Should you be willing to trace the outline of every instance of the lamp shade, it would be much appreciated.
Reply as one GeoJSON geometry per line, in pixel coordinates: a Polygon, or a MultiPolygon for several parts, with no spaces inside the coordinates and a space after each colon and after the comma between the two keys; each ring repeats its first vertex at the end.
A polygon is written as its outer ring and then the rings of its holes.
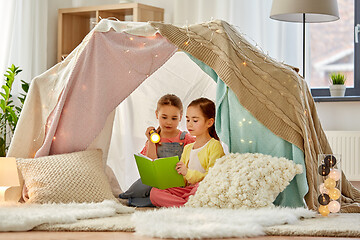
{"type": "Polygon", "coordinates": [[[273,0],[270,18],[277,20],[291,22],[303,22],[303,14],[305,14],[305,23],[314,23],[334,21],[339,19],[339,14],[337,2],[336,0],[273,0]]]}
{"type": "Polygon", "coordinates": [[[0,160],[0,187],[20,186],[18,172],[15,158],[7,157],[1,157],[0,160]]]}

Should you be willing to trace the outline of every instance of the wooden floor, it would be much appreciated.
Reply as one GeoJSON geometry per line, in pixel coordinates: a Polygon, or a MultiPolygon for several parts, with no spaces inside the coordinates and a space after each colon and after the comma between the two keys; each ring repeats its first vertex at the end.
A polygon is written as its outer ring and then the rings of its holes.
{"type": "MultiPolygon", "coordinates": [[[[0,233],[0,240],[101,240],[143,240],[156,239],[154,238],[144,237],[138,236],[131,232],[45,232],[39,231],[37,232],[33,231],[28,232],[14,232],[0,233]]],[[[357,238],[345,238],[323,237],[305,237],[271,236],[261,236],[263,237],[250,238],[248,239],[255,240],[263,239],[268,240],[323,240],[334,239],[339,240],[344,239],[355,239],[360,240],[360,236],[357,238]]],[[[353,185],[359,189],[360,189],[360,182],[352,182],[353,185]]],[[[231,238],[231,240],[236,240],[242,238],[231,238]]]]}
{"type": "MultiPolygon", "coordinates": [[[[22,232],[18,233],[0,233],[0,239],[3,240],[101,240],[144,240],[155,239],[151,238],[138,236],[133,233],[119,232],[22,232]]],[[[360,240],[360,238],[337,238],[315,237],[298,237],[276,236],[263,236],[265,237],[248,238],[254,240],[258,240],[262,239],[269,240],[323,240],[334,239],[339,240],[344,239],[356,239],[360,240]]],[[[242,238],[231,238],[231,240],[244,239],[242,238]]]]}

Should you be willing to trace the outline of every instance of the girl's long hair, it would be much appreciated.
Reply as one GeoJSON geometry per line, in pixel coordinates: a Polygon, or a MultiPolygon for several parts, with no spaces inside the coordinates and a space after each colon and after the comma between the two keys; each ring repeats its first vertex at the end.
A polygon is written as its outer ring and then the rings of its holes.
{"type": "Polygon", "coordinates": [[[210,127],[208,128],[209,134],[211,137],[217,140],[219,140],[219,138],[215,130],[215,106],[214,102],[207,98],[202,97],[197,99],[196,99],[191,102],[188,107],[193,106],[197,106],[201,109],[202,113],[205,118],[205,119],[209,119],[213,118],[214,120],[214,124],[210,127]]]}

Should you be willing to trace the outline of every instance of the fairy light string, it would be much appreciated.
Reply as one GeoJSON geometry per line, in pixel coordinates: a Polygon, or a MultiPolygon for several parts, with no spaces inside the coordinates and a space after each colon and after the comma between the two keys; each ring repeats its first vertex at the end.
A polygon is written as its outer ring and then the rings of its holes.
{"type": "MultiPolygon", "coordinates": [[[[241,60],[241,65],[245,67],[249,64],[247,63],[253,62],[251,63],[256,63],[256,62],[246,56],[246,54],[244,54],[242,55],[246,58],[243,60],[241,60]]],[[[222,50],[218,48],[219,49],[211,49],[213,50],[220,54],[223,54],[223,52],[222,50]]],[[[201,41],[204,39],[199,39],[202,37],[200,36],[196,36],[196,40],[194,36],[195,41],[201,41]]],[[[251,88],[255,91],[257,91],[257,89],[255,89],[252,87],[250,82],[248,82],[248,85],[251,90],[251,88]]],[[[237,72],[238,74],[239,75],[245,79],[247,78],[240,72],[237,72]]],[[[206,40],[202,42],[206,44],[211,42],[205,39],[206,40]]],[[[256,73],[255,74],[262,78],[264,78],[265,77],[256,73]]],[[[296,102],[294,101],[292,102],[289,103],[291,104],[296,104],[296,102]]],[[[212,29],[208,23],[208,28],[212,30],[212,29]]],[[[271,81],[268,81],[270,85],[271,85],[271,81]]],[[[235,50],[238,52],[240,52],[236,50],[238,49],[233,49],[235,50]]],[[[237,64],[233,63],[231,64],[235,65],[237,64]]],[[[190,35],[189,33],[188,35],[190,35]]],[[[195,35],[194,33],[193,35],[195,35]]],[[[215,48],[214,46],[213,48],[215,48]]],[[[227,57],[226,55],[225,57],[227,57]]],[[[241,67],[240,65],[239,67],[241,67]]],[[[236,71],[236,68],[235,69],[236,71]]]]}
{"type": "MultiPolygon", "coordinates": [[[[51,75],[55,75],[52,87],[50,93],[48,97],[49,101],[47,101],[47,105],[43,104],[42,108],[48,111],[47,115],[46,120],[42,127],[40,128],[39,133],[33,140],[34,144],[38,142],[40,138],[43,139],[46,135],[47,130],[50,128],[53,123],[56,112],[59,111],[66,111],[66,109],[57,109],[57,104],[55,104],[55,108],[51,109],[50,103],[54,102],[54,91],[56,84],[59,79],[59,75],[62,69],[62,64],[68,61],[72,61],[77,62],[79,57],[81,53],[84,48],[77,47],[71,54],[62,59],[59,65],[51,75]],[[69,57],[74,55],[75,56],[70,59],[69,57]],[[57,111],[52,113],[50,111],[57,111]]],[[[149,77],[154,64],[154,60],[160,56],[158,52],[151,55],[152,59],[147,71],[141,72],[136,68],[132,66],[127,61],[123,61],[127,64],[128,70],[129,68],[128,74],[131,74],[135,72],[140,75],[143,75],[145,79],[149,77]]],[[[95,32],[94,30],[86,36],[82,42],[81,46],[86,46],[95,32]]],[[[138,49],[146,47],[146,42],[142,42],[137,47],[138,49]]],[[[123,32],[129,29],[129,24],[125,24],[121,32],[123,32]]],[[[157,37],[156,32],[154,36],[149,36],[145,38],[152,39],[156,39],[157,37]]],[[[130,36],[128,38],[129,41],[133,41],[136,35],[130,36]]],[[[127,49],[123,52],[130,54],[132,50],[127,49]]],[[[51,141],[55,141],[57,132],[56,131],[51,141]]],[[[86,86],[82,86],[82,90],[86,92],[86,86]]],[[[36,149],[34,156],[38,150],[36,149]]],[[[99,16],[100,20],[102,18],[99,16]]],[[[118,21],[120,20],[114,18],[118,21]]]]}
{"type": "MultiPolygon", "coordinates": [[[[40,139],[43,140],[47,133],[47,131],[53,123],[55,112],[50,118],[51,111],[60,111],[57,108],[57,100],[54,100],[58,95],[55,96],[55,90],[57,83],[59,79],[59,76],[70,61],[78,62],[77,61],[83,49],[78,46],[74,51],[60,61],[58,65],[51,74],[53,78],[52,86],[50,87],[50,91],[48,95],[48,99],[47,103],[42,105],[43,110],[47,111],[46,115],[47,115],[45,123],[42,126],[39,131],[39,134],[33,139],[33,143],[37,146],[40,139]],[[56,102],[55,107],[50,104],[54,102],[56,102]],[[73,54],[74,58],[70,58],[73,54]]],[[[94,31],[92,31],[82,40],[82,45],[86,46],[90,39],[94,31]]],[[[38,150],[36,146],[33,154],[34,158],[38,150]]],[[[56,137],[54,134],[52,141],[56,141],[56,137]]]]}
{"type": "MultiPolygon", "coordinates": [[[[289,66],[285,66],[284,62],[280,63],[272,58],[256,43],[255,46],[259,52],[253,50],[253,45],[243,40],[236,43],[230,38],[233,44],[233,47],[239,58],[242,59],[241,63],[245,68],[250,63],[262,70],[272,78],[277,78],[264,71],[260,66],[263,64],[276,65],[283,73],[290,75],[287,79],[281,82],[285,85],[279,86],[282,87],[286,86],[286,80],[291,83],[293,81],[293,88],[299,88],[300,92],[300,98],[298,99],[293,95],[288,93],[289,88],[285,90],[277,89],[277,86],[273,86],[280,94],[285,97],[286,101],[290,101],[289,104],[294,105],[298,105],[302,106],[294,109],[300,117],[300,121],[305,125],[305,131],[298,129],[298,131],[307,140],[305,144],[314,157],[316,154],[314,147],[315,144],[320,153],[323,153],[322,145],[320,144],[318,139],[315,136],[316,143],[314,143],[309,135],[309,131],[308,126],[313,124],[310,120],[312,117],[309,110],[310,108],[308,103],[304,96],[307,88],[305,81],[300,80],[288,71],[293,71],[289,66]],[[260,61],[255,61],[246,54],[247,53],[241,49],[245,47],[253,53],[260,61]],[[258,55],[260,51],[262,55],[258,55]]],[[[191,32],[190,34],[189,26],[186,26],[186,35],[191,39],[200,42],[200,46],[210,45],[212,42],[214,34],[221,34],[221,32],[218,28],[214,31],[210,24],[217,24],[213,22],[205,23],[208,29],[211,30],[211,36],[209,40],[203,38],[199,40],[201,37],[191,32]]],[[[273,83],[265,76],[254,73],[271,85],[273,83]]],[[[240,39],[244,39],[243,35],[248,36],[240,32],[235,32],[236,35],[240,34],[241,35],[240,39]]],[[[265,105],[268,104],[268,100],[265,96],[263,100],[265,105]]],[[[288,118],[287,124],[292,125],[296,128],[297,128],[288,118]]],[[[235,67],[235,72],[246,79],[239,71],[238,72],[235,67]]],[[[251,83],[248,82],[250,89],[251,91],[251,83]]],[[[283,117],[283,113],[278,113],[283,117]]],[[[273,93],[270,89],[269,94],[273,93]]],[[[186,46],[189,44],[183,44],[186,46]]],[[[257,91],[259,90],[255,89],[253,90],[257,91]]]]}
{"type": "MultiPolygon", "coordinates": [[[[258,64],[256,63],[265,64],[269,64],[278,66],[284,73],[289,73],[289,67],[284,67],[282,62],[281,65],[270,57],[260,48],[260,51],[266,56],[259,56],[257,51],[250,51],[262,61],[255,61],[246,54],[241,48],[245,46],[248,49],[254,50],[253,49],[252,45],[245,41],[239,42],[232,45],[240,46],[240,49],[233,47],[236,53],[240,53],[242,55],[239,57],[245,60],[242,60],[242,64],[245,68],[249,63],[258,64]]],[[[201,36],[196,36],[196,34],[189,31],[189,27],[186,25],[186,35],[192,39],[201,43],[200,46],[209,45],[212,41],[215,33],[222,34],[217,25],[212,29],[211,24],[215,25],[216,23],[212,22],[204,23],[211,32],[211,36],[209,40],[201,36]]],[[[295,77],[289,74],[288,82],[294,81],[294,88],[299,87],[301,94],[300,101],[300,105],[304,107],[301,108],[306,108],[304,100],[304,89],[295,77]]],[[[294,99],[294,95],[288,95],[286,91],[276,90],[280,92],[280,95],[287,95],[286,101],[293,99],[293,101],[289,103],[293,105],[298,103],[298,100],[294,99]]],[[[255,73],[260,77],[269,83],[269,85],[272,85],[272,81],[268,80],[266,76],[255,73]]],[[[253,91],[258,92],[258,90],[252,87],[251,83],[249,81],[248,83],[249,90],[253,89],[253,91]]],[[[266,96],[262,98],[264,105],[269,104],[268,100],[266,96]]],[[[290,125],[293,125],[293,128],[296,128],[292,122],[288,118],[286,122],[290,125]]],[[[309,119],[304,115],[300,118],[302,121],[306,121],[309,119]]],[[[243,79],[247,80],[240,71],[237,71],[237,74],[243,77],[243,79]]],[[[221,49],[217,49],[218,52],[222,53],[221,49]]],[[[306,136],[305,135],[304,139],[311,139],[306,136]]],[[[297,113],[302,115],[302,110],[297,113]]],[[[280,115],[283,116],[283,113],[279,112],[280,115]]],[[[301,133],[300,128],[297,132],[301,133]]],[[[264,71],[266,74],[270,75],[270,74],[264,71]]],[[[233,65],[237,65],[234,62],[233,65]]],[[[260,69],[262,67],[257,67],[260,69]]]]}
{"type": "MultiPolygon", "coordinates": [[[[316,144],[322,154],[323,152],[317,138],[311,138],[310,135],[313,134],[309,131],[308,126],[313,124],[311,121],[311,112],[306,97],[306,87],[303,82],[298,80],[298,78],[291,73],[293,70],[270,57],[258,44],[252,45],[247,41],[241,40],[247,35],[237,31],[235,34],[240,34],[240,40],[238,42],[234,42],[232,38],[227,38],[226,34],[217,27],[214,22],[207,22],[202,25],[212,31],[209,34],[207,40],[203,35],[201,39],[195,33],[191,31],[191,26],[187,26],[183,29],[179,29],[185,31],[187,39],[184,42],[184,47],[204,47],[209,48],[210,45],[214,45],[213,42],[216,36],[219,36],[228,40],[231,40],[231,45],[239,59],[243,59],[238,63],[230,63],[241,68],[248,68],[252,70],[252,66],[256,66],[258,69],[262,69],[264,64],[275,66],[284,73],[288,73],[288,78],[283,80],[288,82],[287,87],[291,86],[299,89],[300,93],[299,99],[295,98],[294,96],[286,97],[288,94],[286,90],[277,89],[277,86],[273,85],[271,78],[277,79],[277,76],[272,76],[266,70],[262,72],[253,72],[275,89],[274,90],[284,94],[286,100],[292,105],[301,104],[302,108],[295,107],[296,112],[299,116],[300,121],[304,123],[306,129],[303,132],[300,128],[296,131],[300,132],[304,139],[304,147],[310,151],[311,155],[316,156],[315,147],[316,144]],[[253,58],[248,55],[249,49],[256,58],[253,58]],[[318,142],[313,144],[312,139],[318,142]],[[258,51],[253,51],[255,47],[258,51]],[[300,112],[296,111],[300,109],[300,112]]],[[[242,74],[240,70],[235,68],[236,74],[246,80],[250,90],[254,92],[262,92],[252,86],[251,82],[242,74]]],[[[290,119],[283,118],[284,114],[282,111],[274,112],[289,125],[291,125],[296,128],[290,119]]],[[[274,103],[269,103],[268,99],[264,93],[260,98],[263,104],[267,105],[270,104],[272,108],[277,105],[274,103]]],[[[253,144],[254,140],[250,139],[242,139],[241,143],[253,144]]],[[[75,54],[75,63],[78,59],[78,54],[80,53],[80,49],[78,49],[75,54]]],[[[135,70],[129,66],[128,74],[132,74],[135,70]]],[[[145,78],[151,74],[143,72],[138,72],[138,74],[143,74],[145,78]]],[[[90,38],[88,35],[86,40],[84,39],[86,45],[90,38]]],[[[37,142],[41,135],[41,132],[34,141],[37,142]]],[[[214,49],[218,52],[222,52],[222,49],[214,49]]],[[[153,58],[159,57],[154,53],[153,58]]],[[[56,136],[54,135],[53,141],[56,141],[56,136]]],[[[45,124],[41,131],[45,130],[45,124]]],[[[269,94],[274,94],[273,92],[269,92],[269,94]]],[[[63,61],[66,61],[66,57],[63,61]]],[[[145,47],[146,44],[142,46],[145,47]]]]}
{"type": "MultiPolygon", "coordinates": [[[[283,63],[280,64],[272,58],[251,38],[247,35],[238,30],[238,32],[234,31],[236,35],[240,34],[239,39],[242,41],[235,42],[230,38],[226,38],[232,41],[232,46],[238,56],[242,60],[239,67],[249,67],[249,63],[260,69],[262,64],[276,65],[282,72],[288,73],[290,69],[289,67],[285,67],[283,63]],[[247,55],[247,51],[243,50],[244,47],[257,57],[255,59],[262,59],[257,61],[247,55]],[[244,41],[245,37],[256,43],[252,46],[248,41],[244,41]],[[254,47],[258,50],[259,51],[254,51],[254,47]]],[[[215,34],[217,34],[224,38],[226,37],[224,32],[220,30],[217,23],[211,21],[201,24],[209,29],[211,33],[209,39],[201,38],[200,40],[198,35],[190,30],[191,26],[187,25],[183,28],[188,39],[184,42],[184,46],[187,47],[191,44],[194,46],[192,39],[202,47],[208,47],[212,44],[215,34]]],[[[299,87],[301,94],[300,103],[305,109],[300,119],[305,120],[308,124],[309,116],[306,106],[309,105],[304,102],[304,90],[296,77],[289,75],[288,82],[293,81],[294,83],[293,87],[299,87]]],[[[256,72],[254,73],[272,86],[272,81],[268,80],[268,76],[274,78],[274,76],[270,76],[270,73],[264,71],[262,75],[256,72]]],[[[145,76],[146,79],[151,74],[148,72],[140,72],[128,65],[129,69],[128,74],[132,74],[134,71],[145,76]]],[[[288,104],[297,104],[298,99],[294,99],[293,94],[288,96],[285,96],[287,101],[292,101],[288,104]]],[[[261,98],[264,104],[269,104],[267,97],[265,95],[261,98]]],[[[249,81],[248,85],[252,91],[259,92],[259,90],[253,87],[249,81]]],[[[80,50],[79,48],[75,53],[75,61],[77,61],[80,50]]],[[[88,35],[83,42],[85,46],[91,37],[88,35]]],[[[273,86],[282,95],[289,95],[284,91],[280,90],[273,86]]],[[[247,78],[238,70],[235,72],[244,79],[247,78]]],[[[34,143],[41,137],[41,133],[34,139],[34,143]]],[[[43,126],[46,131],[46,126],[53,122],[49,121],[43,126]]],[[[292,124],[289,118],[285,122],[288,124],[292,124]]],[[[309,143],[311,142],[311,138],[304,136],[305,139],[309,139],[309,143]]],[[[129,53],[131,49],[127,49],[124,53],[129,53]]],[[[153,59],[159,56],[155,53],[152,59],[153,59]]],[[[133,41],[133,37],[129,37],[129,41],[133,41]]],[[[123,31],[129,27],[126,24],[123,31]]],[[[277,114],[283,116],[283,112],[277,114]]],[[[222,49],[217,49],[218,53],[222,49]]],[[[120,20],[115,18],[116,22],[120,20]]],[[[53,140],[57,139],[55,135],[53,140]]],[[[142,47],[146,46],[145,42],[142,47]]],[[[66,57],[61,63],[66,60],[66,57]]],[[[237,28],[239,26],[232,26],[237,28]]],[[[233,65],[237,65],[234,62],[233,65]]],[[[322,145],[318,144],[316,145],[320,146],[322,145]]],[[[269,93],[272,94],[271,90],[269,93]]]]}

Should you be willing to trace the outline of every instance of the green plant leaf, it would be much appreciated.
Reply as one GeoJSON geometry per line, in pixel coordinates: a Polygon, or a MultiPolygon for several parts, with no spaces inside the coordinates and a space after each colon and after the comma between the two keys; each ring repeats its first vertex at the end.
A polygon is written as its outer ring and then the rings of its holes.
{"type": "Polygon", "coordinates": [[[6,107],[5,101],[6,100],[2,99],[0,101],[0,106],[3,111],[4,113],[6,108],[5,105],[6,107]]]}
{"type": "Polygon", "coordinates": [[[29,84],[23,80],[21,80],[22,84],[23,85],[21,85],[24,92],[27,93],[28,93],[29,88],[29,84]]]}
{"type": "Polygon", "coordinates": [[[22,104],[24,104],[25,98],[26,97],[18,97],[18,98],[22,104]]]}
{"type": "Polygon", "coordinates": [[[6,145],[5,141],[3,137],[0,137],[0,157],[5,157],[6,155],[5,149],[6,145]]]}
{"type": "Polygon", "coordinates": [[[18,118],[14,111],[12,111],[10,112],[12,119],[12,125],[15,127],[18,120],[18,118]]]}
{"type": "Polygon", "coordinates": [[[10,88],[8,86],[4,85],[3,84],[2,89],[4,89],[6,96],[9,96],[10,94],[10,88]]]}

